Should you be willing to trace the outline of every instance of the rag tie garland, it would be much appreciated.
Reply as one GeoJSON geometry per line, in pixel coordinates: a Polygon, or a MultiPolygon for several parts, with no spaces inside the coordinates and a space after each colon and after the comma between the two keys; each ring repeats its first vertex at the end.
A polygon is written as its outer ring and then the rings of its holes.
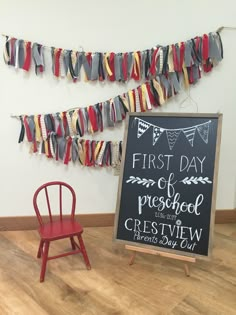
{"type": "MultiPolygon", "coordinates": [[[[32,144],[32,152],[44,153],[47,157],[62,161],[67,164],[71,161],[79,160],[82,165],[89,166],[115,166],[121,162],[122,142],[85,140],[80,138],[86,133],[91,133],[103,131],[104,127],[113,127],[124,119],[127,112],[144,112],[165,103],[171,97],[177,94],[180,90],[182,84],[186,87],[197,82],[201,77],[201,72],[209,72],[223,57],[223,49],[220,35],[216,32],[176,44],[165,46],[158,46],[141,52],[119,53],[93,53],[79,52],[51,47],[52,65],[53,73],[56,77],[63,76],[71,78],[75,83],[78,79],[83,66],[87,81],[101,80],[120,81],[125,82],[131,79],[138,81],[142,79],[149,80],[136,88],[106,101],[82,108],[77,108],[54,114],[22,115],[18,116],[21,121],[21,129],[19,143],[25,139],[32,144]]],[[[43,72],[45,68],[44,59],[44,45],[7,37],[4,49],[4,60],[9,65],[29,71],[32,58],[34,62],[36,74],[43,72]]]]}
{"type": "MultiPolygon", "coordinates": [[[[178,77],[183,72],[186,82],[193,83],[197,82],[200,77],[201,68],[205,72],[209,72],[215,64],[221,61],[223,57],[223,51],[221,39],[218,32],[212,32],[201,36],[197,36],[185,42],[181,42],[165,46],[157,45],[152,48],[141,51],[115,53],[113,52],[89,52],[69,50],[60,48],[50,47],[52,64],[51,65],[53,75],[57,77],[66,77],[75,82],[80,78],[81,70],[83,68],[86,81],[103,81],[107,80],[112,82],[116,81],[121,82],[126,82],[132,79],[136,81],[146,81],[164,75],[168,80],[170,76],[178,77]]],[[[45,48],[49,48],[40,44],[7,36],[4,48],[4,59],[6,64],[28,71],[31,66],[31,59],[33,59],[36,74],[43,72],[45,68],[44,59],[45,48]]]]}

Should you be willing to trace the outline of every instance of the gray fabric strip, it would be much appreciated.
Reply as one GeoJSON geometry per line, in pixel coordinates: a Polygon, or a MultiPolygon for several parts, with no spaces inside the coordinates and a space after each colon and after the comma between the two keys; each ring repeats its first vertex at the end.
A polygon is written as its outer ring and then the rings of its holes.
{"type": "Polygon", "coordinates": [[[169,81],[168,81],[164,75],[161,75],[160,78],[161,83],[163,84],[166,90],[168,95],[169,95],[171,88],[169,81]]]}
{"type": "Polygon", "coordinates": [[[54,119],[55,129],[55,133],[57,131],[60,124],[57,116],[57,112],[56,114],[52,114],[54,119]]]}
{"type": "Polygon", "coordinates": [[[99,61],[99,55],[98,53],[94,53],[93,55],[92,53],[92,63],[91,76],[91,80],[97,80],[98,78],[99,61]]]}
{"type": "Polygon", "coordinates": [[[166,77],[163,75],[161,75],[160,78],[161,85],[162,83],[167,91],[170,87],[170,84],[166,77]]]}
{"type": "Polygon", "coordinates": [[[117,122],[121,122],[122,121],[122,117],[120,109],[120,102],[118,97],[117,95],[114,99],[114,103],[116,111],[116,120],[117,122]]]}
{"type": "Polygon", "coordinates": [[[35,128],[34,115],[32,115],[28,117],[28,122],[29,126],[33,141],[35,140],[35,128]]]}
{"type": "Polygon", "coordinates": [[[192,44],[190,40],[188,40],[185,44],[185,48],[184,59],[186,67],[190,67],[191,66],[192,58],[192,44]]]}
{"type": "Polygon", "coordinates": [[[193,65],[192,72],[193,70],[193,78],[195,84],[199,79],[200,78],[199,75],[199,67],[197,65],[193,65]]]}
{"type": "Polygon", "coordinates": [[[180,85],[178,81],[177,76],[175,72],[171,72],[173,73],[169,73],[169,78],[170,76],[171,83],[174,87],[175,92],[179,92],[181,88],[180,89],[180,85]]]}
{"type": "Polygon", "coordinates": [[[120,81],[121,79],[121,54],[119,53],[117,55],[116,53],[114,57],[114,61],[115,75],[116,81],[120,81]]]}
{"type": "Polygon", "coordinates": [[[72,141],[72,160],[74,163],[77,159],[78,157],[78,151],[77,138],[73,138],[72,141]]]}
{"type": "Polygon", "coordinates": [[[108,123],[110,119],[109,118],[109,101],[105,101],[103,104],[104,114],[104,119],[105,117],[104,122],[104,126],[107,127],[109,126],[109,123],[108,123]]]}
{"type": "Polygon", "coordinates": [[[82,56],[83,62],[84,70],[89,81],[90,79],[91,81],[91,68],[84,53],[83,54],[83,58],[82,56]]]}
{"type": "Polygon", "coordinates": [[[85,132],[89,132],[89,130],[88,117],[87,108],[82,108],[82,112],[84,121],[84,128],[85,132]]]}
{"type": "Polygon", "coordinates": [[[109,101],[106,102],[107,106],[106,104],[107,108],[107,117],[108,127],[114,127],[114,120],[113,122],[111,118],[112,116],[112,108],[109,102],[109,101]]]}
{"type": "Polygon", "coordinates": [[[124,54],[121,53],[120,56],[120,79],[122,82],[126,82],[124,80],[124,76],[122,66],[124,54]]]}
{"type": "Polygon", "coordinates": [[[127,68],[128,78],[129,80],[130,76],[133,65],[134,60],[133,59],[133,53],[131,52],[128,53],[128,59],[127,57],[128,61],[128,66],[127,68]]]}
{"type": "Polygon", "coordinates": [[[125,112],[122,101],[121,100],[119,96],[118,95],[120,110],[120,112],[123,118],[125,116],[125,112]]]}
{"type": "Polygon", "coordinates": [[[83,56],[81,52],[79,52],[77,56],[76,70],[78,74],[79,77],[81,69],[83,62],[83,56]]]}
{"type": "Polygon", "coordinates": [[[34,43],[32,49],[32,54],[35,62],[37,66],[41,65],[43,64],[41,55],[39,54],[38,49],[38,44],[36,43],[34,43]]]}
{"type": "Polygon", "coordinates": [[[47,131],[52,131],[53,129],[53,127],[50,115],[49,114],[45,114],[47,115],[44,115],[44,119],[47,131]]]}
{"type": "Polygon", "coordinates": [[[64,158],[65,151],[66,145],[66,139],[63,137],[59,137],[57,138],[58,144],[58,154],[60,159],[63,160],[64,158]]]}
{"type": "Polygon", "coordinates": [[[19,68],[22,68],[24,64],[25,57],[24,48],[24,42],[23,40],[19,40],[19,49],[18,56],[19,68]]]}
{"type": "Polygon", "coordinates": [[[209,55],[212,59],[216,59],[218,62],[222,60],[221,53],[221,49],[218,36],[216,33],[210,33],[209,36],[209,55]]]}
{"type": "Polygon", "coordinates": [[[69,56],[70,52],[69,50],[65,50],[63,53],[63,61],[65,72],[66,76],[67,75],[69,67],[69,56]]]}

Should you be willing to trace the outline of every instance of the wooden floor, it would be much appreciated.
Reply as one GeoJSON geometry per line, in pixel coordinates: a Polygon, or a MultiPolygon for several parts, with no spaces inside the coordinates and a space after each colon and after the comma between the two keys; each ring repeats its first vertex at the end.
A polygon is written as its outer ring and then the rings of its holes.
{"type": "MultiPolygon", "coordinates": [[[[112,228],[86,228],[84,234],[84,239],[92,266],[92,271],[87,271],[80,255],[71,256],[50,261],[48,267],[44,284],[39,282],[40,261],[36,259],[36,255],[38,244],[38,235],[36,231],[14,232],[0,232],[0,314],[37,315],[42,314],[58,315],[63,314],[70,315],[101,315],[105,314],[112,315],[125,314],[143,315],[174,314],[236,314],[236,224],[229,225],[217,225],[215,229],[213,256],[212,262],[198,261],[191,269],[191,277],[185,277],[181,262],[166,259],[146,254],[137,254],[134,266],[127,265],[131,254],[122,248],[123,246],[112,243],[112,228]]],[[[51,253],[55,253],[63,246],[69,246],[65,241],[52,244],[51,253]]]]}

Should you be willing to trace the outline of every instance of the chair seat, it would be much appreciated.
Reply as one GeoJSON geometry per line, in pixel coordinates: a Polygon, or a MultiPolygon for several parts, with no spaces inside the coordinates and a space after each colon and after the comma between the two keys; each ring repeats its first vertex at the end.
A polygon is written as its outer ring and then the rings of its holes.
{"type": "Polygon", "coordinates": [[[68,219],[62,219],[64,220],[60,220],[51,222],[45,224],[39,228],[39,233],[42,239],[54,240],[57,239],[64,238],[79,234],[83,232],[83,228],[82,227],[79,223],[74,220],[68,219]]]}

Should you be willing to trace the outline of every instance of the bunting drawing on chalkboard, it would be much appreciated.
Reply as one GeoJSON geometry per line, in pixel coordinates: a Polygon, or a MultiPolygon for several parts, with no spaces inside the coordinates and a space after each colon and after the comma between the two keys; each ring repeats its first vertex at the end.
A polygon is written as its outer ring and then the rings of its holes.
{"type": "Polygon", "coordinates": [[[180,134],[183,133],[191,146],[193,147],[194,143],[194,138],[197,130],[199,135],[206,144],[208,143],[209,126],[211,122],[210,120],[204,123],[197,125],[185,128],[171,129],[161,127],[150,123],[144,120],[137,117],[135,117],[135,120],[138,120],[137,134],[137,138],[139,138],[151,127],[152,127],[152,131],[153,145],[153,147],[164,132],[165,132],[167,138],[169,149],[172,150],[177,141],[180,134]]]}

